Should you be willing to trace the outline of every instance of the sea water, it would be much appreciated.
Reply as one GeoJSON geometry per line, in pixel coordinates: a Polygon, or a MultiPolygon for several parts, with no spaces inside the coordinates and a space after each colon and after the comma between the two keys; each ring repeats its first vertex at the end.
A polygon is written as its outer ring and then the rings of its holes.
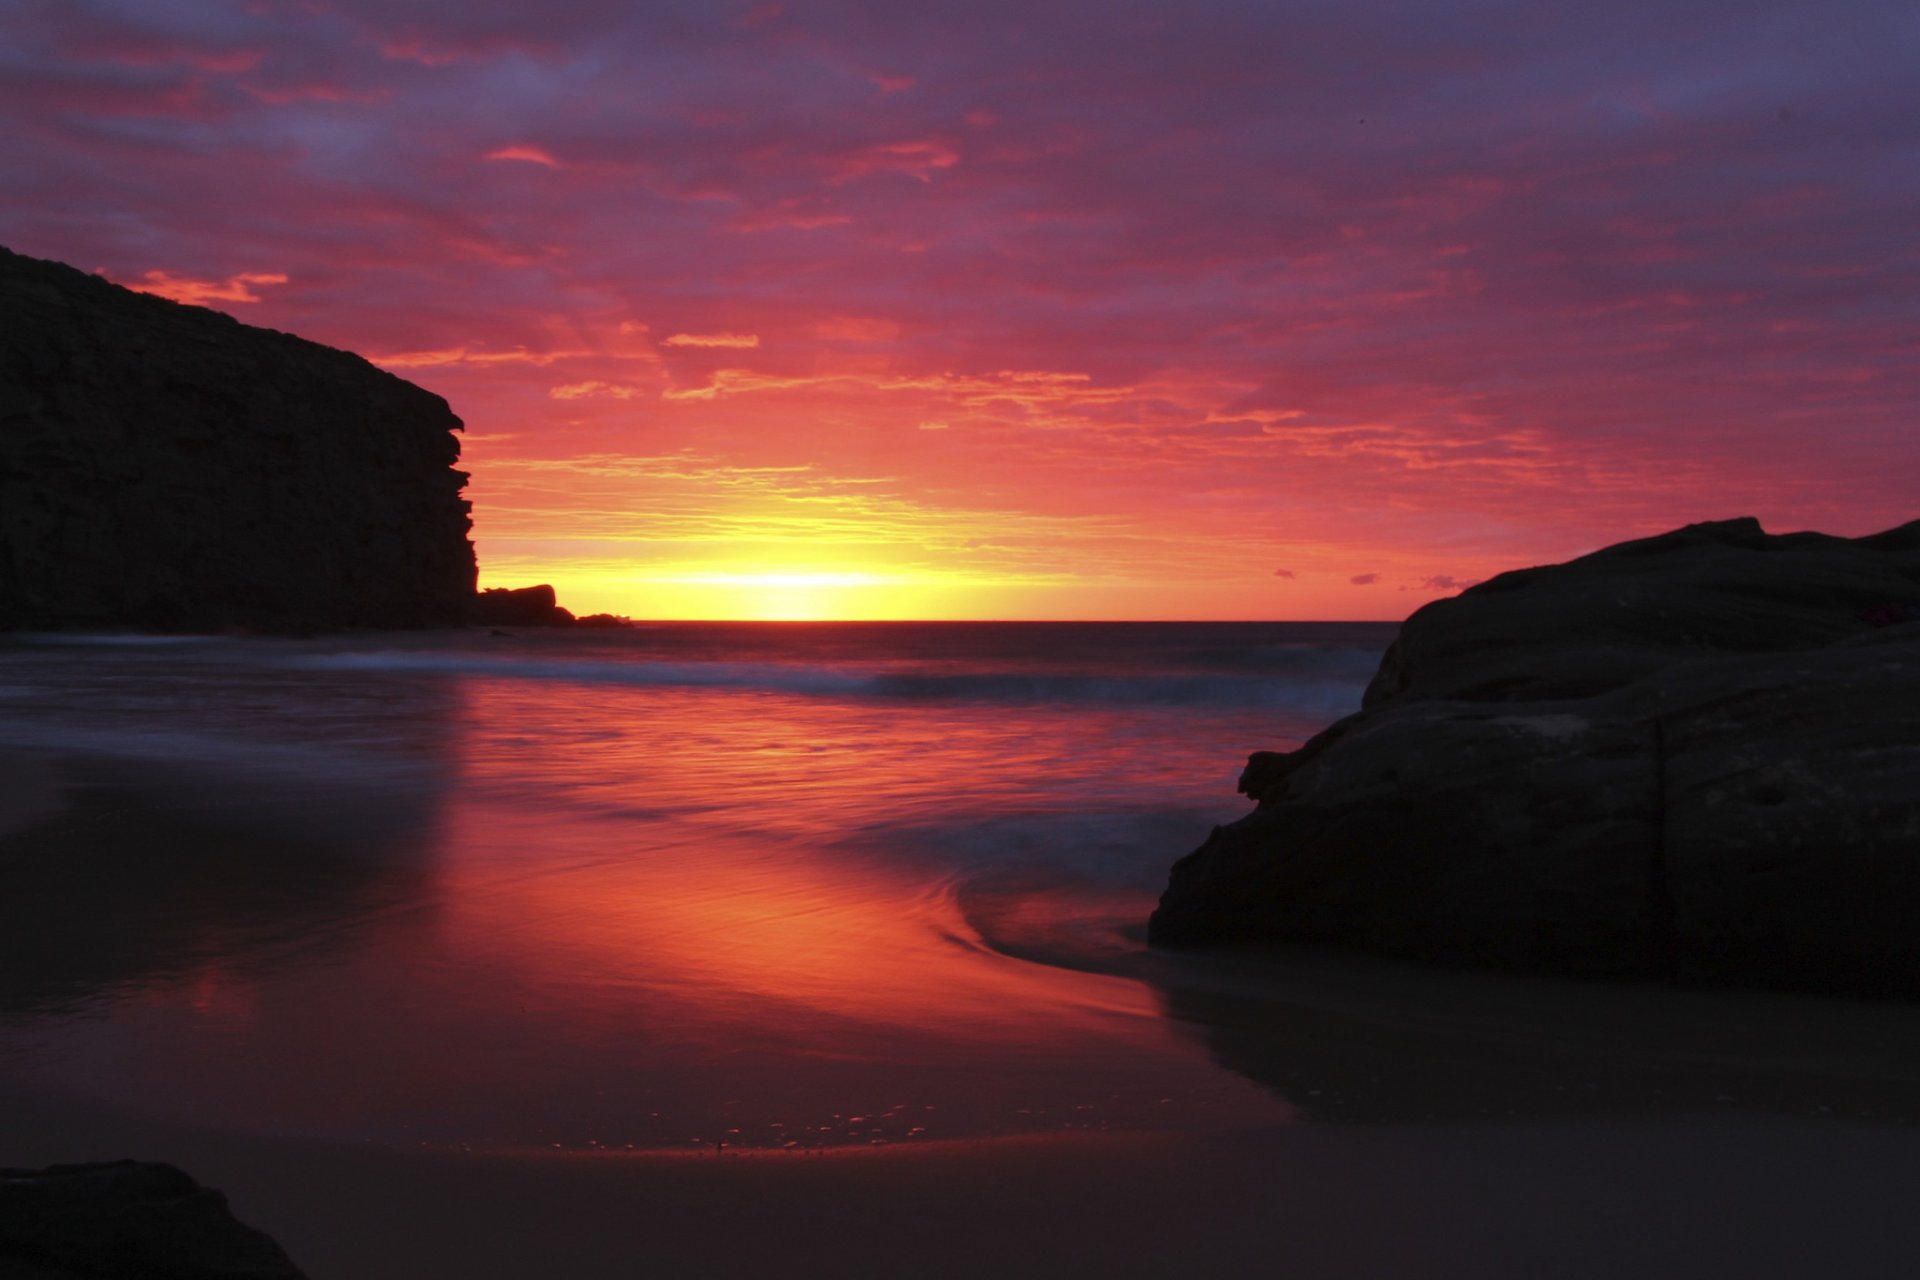
{"type": "Polygon", "coordinates": [[[1285,1120],[1299,1101],[1223,1061],[1143,972],[1145,921],[1172,862],[1249,806],[1233,786],[1248,751],[1291,747],[1357,705],[1392,628],[1362,624],[685,624],[594,630],[369,634],[311,639],[16,636],[0,646],[0,1080],[165,1121],[244,1132],[499,1149],[817,1149],[1047,1131],[1233,1125],[1285,1120]]]}

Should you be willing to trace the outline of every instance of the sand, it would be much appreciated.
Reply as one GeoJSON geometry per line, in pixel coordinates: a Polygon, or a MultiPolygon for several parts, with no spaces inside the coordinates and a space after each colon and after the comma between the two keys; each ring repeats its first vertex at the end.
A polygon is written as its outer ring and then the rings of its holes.
{"type": "Polygon", "coordinates": [[[0,1101],[3,1164],[124,1156],[169,1160],[228,1192],[237,1215],[273,1234],[315,1280],[770,1275],[810,1277],[1155,1276],[1368,1277],[1906,1277],[1920,1272],[1920,1218],[1911,1207],[1920,1179],[1920,1134],[1852,1122],[1713,1115],[1501,1124],[1340,1126],[1313,1123],[1215,1134],[1089,1134],[793,1154],[476,1153],[343,1144],[171,1129],[64,1099],[15,1093],[0,1101]]]}

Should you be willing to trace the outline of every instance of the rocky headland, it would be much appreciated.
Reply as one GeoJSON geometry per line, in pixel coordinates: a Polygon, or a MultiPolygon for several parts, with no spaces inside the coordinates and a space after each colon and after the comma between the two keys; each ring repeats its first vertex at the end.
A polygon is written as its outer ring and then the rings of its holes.
{"type": "Polygon", "coordinates": [[[1509,572],[1418,611],[1405,623],[1364,696],[1363,707],[1291,752],[1256,752],[1240,782],[1258,807],[1176,864],[1149,928],[1152,943],[1169,948],[1243,942],[1325,944],[1421,960],[1595,976],[1639,977],[1920,998],[1920,706],[1920,521],[1857,540],[1812,533],[1769,535],[1751,518],[1689,526],[1556,565],[1509,572]]]}
{"type": "Polygon", "coordinates": [[[456,432],[462,425],[444,400],[353,355],[276,331],[246,326],[221,313],[129,290],[70,267],[0,250],[0,629],[121,628],[185,631],[460,625],[472,616],[476,570],[456,432]]]}

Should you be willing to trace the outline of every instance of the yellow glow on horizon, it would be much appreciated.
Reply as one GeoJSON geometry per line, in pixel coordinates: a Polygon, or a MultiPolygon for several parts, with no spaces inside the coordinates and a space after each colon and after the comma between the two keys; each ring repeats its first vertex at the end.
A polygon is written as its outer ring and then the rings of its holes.
{"type": "Polygon", "coordinates": [[[812,571],[732,572],[721,571],[658,576],[650,580],[669,602],[689,602],[717,597],[731,598],[730,616],[746,620],[791,621],[833,620],[869,616],[858,597],[866,595],[869,607],[877,597],[904,585],[900,578],[860,571],[812,571]]]}
{"type": "Polygon", "coordinates": [[[554,563],[549,573],[516,574],[521,581],[549,581],[555,586],[561,602],[577,614],[607,612],[641,618],[758,621],[831,621],[892,620],[947,616],[968,611],[958,602],[984,585],[958,576],[924,572],[857,569],[745,569],[687,568],[585,573],[554,563]]]}
{"type": "Polygon", "coordinates": [[[1398,592],[1368,591],[1340,583],[1317,592],[1287,592],[1284,597],[1249,590],[1242,584],[1068,580],[1038,581],[922,569],[881,570],[749,569],[674,566],[657,569],[624,569],[610,565],[524,560],[490,565],[482,585],[512,587],[551,583],[561,603],[577,615],[608,613],[649,621],[834,621],[1033,620],[1038,621],[1187,620],[1397,620],[1421,602],[1398,592]]]}

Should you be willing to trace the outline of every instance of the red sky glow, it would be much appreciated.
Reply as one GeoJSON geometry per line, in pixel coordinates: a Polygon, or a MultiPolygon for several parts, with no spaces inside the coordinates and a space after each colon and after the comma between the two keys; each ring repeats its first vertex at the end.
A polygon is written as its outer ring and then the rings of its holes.
{"type": "Polygon", "coordinates": [[[1920,516],[1920,109],[1920,7],[1891,1],[1293,0],[1020,4],[372,0],[27,0],[0,9],[0,244],[361,354],[449,399],[463,419],[484,586],[552,581],[571,608],[652,617],[1392,618],[1504,568],[1554,560],[1687,521],[1753,514],[1771,528],[1863,534],[1920,516]]]}

